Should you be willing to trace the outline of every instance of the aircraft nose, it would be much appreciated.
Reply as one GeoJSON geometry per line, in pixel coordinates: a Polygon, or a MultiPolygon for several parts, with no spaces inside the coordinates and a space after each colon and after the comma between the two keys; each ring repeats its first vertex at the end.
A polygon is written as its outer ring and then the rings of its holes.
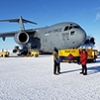
{"type": "Polygon", "coordinates": [[[87,36],[85,31],[83,30],[77,30],[77,34],[78,32],[77,37],[80,41],[80,43],[84,43],[86,39],[87,36]]]}

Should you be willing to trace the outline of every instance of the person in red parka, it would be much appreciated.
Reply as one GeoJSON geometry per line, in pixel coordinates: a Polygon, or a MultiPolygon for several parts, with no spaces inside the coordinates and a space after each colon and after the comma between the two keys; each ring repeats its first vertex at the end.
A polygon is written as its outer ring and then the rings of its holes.
{"type": "Polygon", "coordinates": [[[87,75],[87,68],[86,63],[87,65],[87,59],[88,55],[85,49],[83,49],[80,56],[80,62],[82,66],[82,72],[80,72],[80,74],[87,75]]]}

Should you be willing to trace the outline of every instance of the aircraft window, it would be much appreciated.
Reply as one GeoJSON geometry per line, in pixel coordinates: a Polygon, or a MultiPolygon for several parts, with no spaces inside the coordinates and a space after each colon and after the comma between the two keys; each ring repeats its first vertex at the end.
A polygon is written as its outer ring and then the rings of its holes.
{"type": "Polygon", "coordinates": [[[65,31],[69,30],[73,28],[73,26],[71,26],[67,27],[69,26],[65,27],[64,31],[65,31]]]}
{"type": "Polygon", "coordinates": [[[69,30],[72,29],[72,25],[71,27],[70,25],[69,30]]]}
{"type": "Polygon", "coordinates": [[[72,26],[75,28],[81,28],[78,26],[72,26]]]}
{"type": "Polygon", "coordinates": [[[64,31],[67,31],[68,30],[68,26],[66,27],[65,27],[64,31]]]}
{"type": "Polygon", "coordinates": [[[75,33],[75,31],[72,31],[70,34],[73,36],[75,33]]]}

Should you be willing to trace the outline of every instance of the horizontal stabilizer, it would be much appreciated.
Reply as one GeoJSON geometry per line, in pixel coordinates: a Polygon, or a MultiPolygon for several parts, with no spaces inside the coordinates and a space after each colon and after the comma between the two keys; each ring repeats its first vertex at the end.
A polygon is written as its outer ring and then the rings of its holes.
{"type": "Polygon", "coordinates": [[[0,20],[0,22],[19,22],[20,20],[21,19],[23,23],[28,23],[37,24],[37,23],[24,19],[21,17],[20,17],[16,19],[10,19],[4,20],[0,20]]]}
{"type": "Polygon", "coordinates": [[[36,24],[37,26],[37,23],[24,19],[20,16],[19,18],[15,19],[10,19],[4,20],[0,20],[0,22],[18,22],[20,25],[21,30],[25,30],[24,27],[23,23],[27,23],[36,24]]]}

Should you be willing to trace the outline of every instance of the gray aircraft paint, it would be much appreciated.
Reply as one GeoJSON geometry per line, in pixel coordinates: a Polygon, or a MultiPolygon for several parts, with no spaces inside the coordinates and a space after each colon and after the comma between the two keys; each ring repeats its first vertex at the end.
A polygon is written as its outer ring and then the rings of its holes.
{"type": "MultiPolygon", "coordinates": [[[[4,41],[6,37],[13,37],[15,38],[15,42],[19,43],[18,44],[23,46],[24,45],[28,43],[30,44],[32,49],[35,48],[39,49],[41,51],[48,52],[52,52],[54,48],[55,47],[59,49],[74,48],[76,48],[80,46],[85,42],[86,38],[87,37],[85,32],[78,24],[71,22],[64,22],[60,23],[47,27],[33,29],[27,30],[24,29],[24,27],[23,23],[29,22],[30,23],[36,24],[35,22],[27,21],[29,20],[22,19],[22,16],[20,19],[20,23],[19,22],[21,29],[22,30],[13,32],[0,33],[0,37],[2,37],[4,41]],[[24,41],[23,37],[27,40],[24,42],[21,42],[23,41],[24,41]],[[21,38],[20,37],[18,36],[21,36],[21,38]],[[21,39],[23,40],[21,41],[22,40],[21,39]]],[[[0,22],[7,21],[11,22],[15,22],[19,21],[19,20],[15,19],[11,19],[9,20],[0,20],[0,22]]]]}

